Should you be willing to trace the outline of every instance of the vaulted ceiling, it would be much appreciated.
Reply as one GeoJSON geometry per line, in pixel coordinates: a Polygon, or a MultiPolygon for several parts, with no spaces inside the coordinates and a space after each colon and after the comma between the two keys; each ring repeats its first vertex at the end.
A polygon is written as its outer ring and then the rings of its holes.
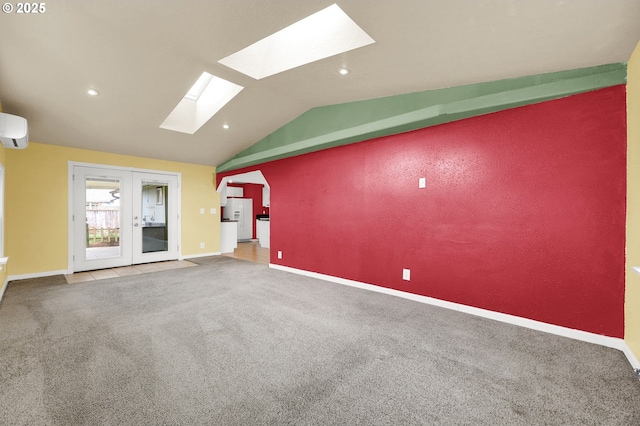
{"type": "Polygon", "coordinates": [[[47,0],[43,14],[0,13],[0,99],[4,112],[23,116],[29,121],[30,141],[35,142],[217,166],[314,107],[388,96],[627,61],[640,38],[640,1],[634,0],[266,0],[117,0],[81,1],[47,0]],[[258,80],[217,63],[223,58],[336,2],[374,40],[373,44],[258,80]],[[160,125],[203,71],[243,86],[243,90],[193,135],[161,129],[160,125]],[[347,76],[339,75],[338,68],[345,66],[351,71],[347,76]],[[86,89],[95,87],[99,96],[87,96],[86,89]]]}

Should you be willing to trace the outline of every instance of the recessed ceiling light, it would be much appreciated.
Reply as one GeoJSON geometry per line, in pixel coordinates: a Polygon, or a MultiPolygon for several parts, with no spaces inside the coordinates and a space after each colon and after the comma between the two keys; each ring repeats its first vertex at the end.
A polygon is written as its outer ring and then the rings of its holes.
{"type": "Polygon", "coordinates": [[[350,71],[348,69],[344,68],[340,68],[339,71],[339,72],[341,75],[345,75],[349,74],[350,71]]]}
{"type": "Polygon", "coordinates": [[[91,96],[96,96],[100,93],[96,90],[91,88],[86,90],[86,93],[91,96]]]}
{"type": "Polygon", "coordinates": [[[336,3],[297,22],[233,54],[218,61],[220,63],[256,79],[261,79],[303,65],[374,43],[376,42],[347,15],[342,10],[336,3]]]}
{"type": "Polygon", "coordinates": [[[229,129],[230,126],[227,124],[223,124],[223,129],[229,129]]]}
{"type": "Polygon", "coordinates": [[[205,72],[196,81],[191,88],[160,126],[160,128],[176,131],[189,134],[193,134],[230,101],[244,88],[244,87],[205,72]]]}

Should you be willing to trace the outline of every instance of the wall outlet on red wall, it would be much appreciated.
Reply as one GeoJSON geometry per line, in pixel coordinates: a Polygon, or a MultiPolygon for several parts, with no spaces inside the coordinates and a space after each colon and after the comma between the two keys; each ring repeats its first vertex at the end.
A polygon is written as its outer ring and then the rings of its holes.
{"type": "Polygon", "coordinates": [[[402,279],[406,281],[410,281],[410,269],[403,269],[402,275],[402,279]]]}

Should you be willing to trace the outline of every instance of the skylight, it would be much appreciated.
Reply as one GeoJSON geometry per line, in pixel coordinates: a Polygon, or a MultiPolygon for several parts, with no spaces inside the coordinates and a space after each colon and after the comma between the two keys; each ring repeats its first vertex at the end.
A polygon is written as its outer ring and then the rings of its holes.
{"type": "Polygon", "coordinates": [[[204,72],[159,127],[161,128],[189,134],[193,134],[199,129],[243,89],[243,87],[223,79],[204,72]]]}
{"type": "Polygon", "coordinates": [[[209,83],[211,82],[213,75],[206,72],[203,72],[202,74],[188,92],[185,96],[185,98],[197,101],[209,83]]]}
{"type": "Polygon", "coordinates": [[[342,10],[336,3],[293,24],[217,62],[256,79],[260,79],[316,61],[374,43],[376,42],[347,15],[342,10]]]}

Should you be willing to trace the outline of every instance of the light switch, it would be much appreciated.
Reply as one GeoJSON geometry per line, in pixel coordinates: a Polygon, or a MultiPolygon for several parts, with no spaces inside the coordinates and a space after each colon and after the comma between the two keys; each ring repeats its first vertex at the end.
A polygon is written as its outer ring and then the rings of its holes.
{"type": "Polygon", "coordinates": [[[205,209],[204,208],[200,208],[200,214],[204,214],[205,213],[205,209]]]}
{"type": "Polygon", "coordinates": [[[216,214],[216,208],[211,208],[210,210],[210,214],[216,214]]]}
{"type": "Polygon", "coordinates": [[[419,188],[426,188],[426,179],[425,177],[421,177],[420,179],[419,177],[419,188]]]}

